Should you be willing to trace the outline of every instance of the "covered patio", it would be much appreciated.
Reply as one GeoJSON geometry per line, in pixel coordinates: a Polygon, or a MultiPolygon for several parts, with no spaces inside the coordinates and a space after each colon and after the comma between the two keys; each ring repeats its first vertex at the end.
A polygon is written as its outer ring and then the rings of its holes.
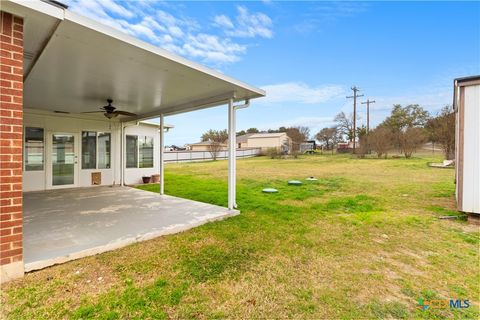
{"type": "Polygon", "coordinates": [[[24,193],[24,255],[26,272],[91,255],[119,248],[129,244],[183,231],[210,222],[237,215],[238,211],[213,205],[127,187],[96,187],[92,188],[77,188],[24,193]]]}
{"type": "MultiPolygon", "coordinates": [[[[73,12],[57,1],[34,1],[2,0],[0,37],[6,64],[2,70],[1,96],[2,106],[9,110],[0,116],[9,124],[0,128],[4,135],[1,153],[4,168],[1,181],[2,205],[0,224],[2,250],[0,258],[0,283],[22,277],[26,271],[117,248],[133,242],[184,230],[206,222],[236,214],[236,110],[249,107],[251,100],[265,96],[265,91],[112,28],[73,12]],[[226,106],[228,135],[228,208],[219,207],[164,195],[164,137],[166,117],[217,106],[226,106]],[[160,195],[124,187],[133,170],[154,167],[159,178],[160,195]],[[131,132],[141,121],[158,118],[159,130],[154,135],[143,132],[131,132]],[[68,175],[68,179],[55,179],[60,175],[68,175]],[[156,135],[158,142],[152,142],[156,135]],[[82,188],[91,185],[91,189],[82,188]]],[[[205,127],[218,127],[217,122],[205,127]]],[[[135,171],[135,178],[141,175],[135,171]]]]}

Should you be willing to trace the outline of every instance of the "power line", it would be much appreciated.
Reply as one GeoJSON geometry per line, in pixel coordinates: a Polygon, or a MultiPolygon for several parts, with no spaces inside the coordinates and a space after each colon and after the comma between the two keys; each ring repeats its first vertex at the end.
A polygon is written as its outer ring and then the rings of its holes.
{"type": "Polygon", "coordinates": [[[375,100],[371,100],[367,99],[367,101],[363,102],[360,103],[362,104],[366,104],[367,106],[367,135],[369,132],[369,122],[370,124],[369,116],[370,112],[369,111],[370,104],[376,103],[376,101],[375,100]]]}
{"type": "Polygon", "coordinates": [[[348,96],[345,98],[352,98],[354,99],[353,106],[353,152],[355,155],[356,149],[356,101],[358,97],[362,97],[364,95],[358,95],[357,92],[361,90],[355,86],[354,86],[350,88],[353,92],[353,96],[348,96]]]}

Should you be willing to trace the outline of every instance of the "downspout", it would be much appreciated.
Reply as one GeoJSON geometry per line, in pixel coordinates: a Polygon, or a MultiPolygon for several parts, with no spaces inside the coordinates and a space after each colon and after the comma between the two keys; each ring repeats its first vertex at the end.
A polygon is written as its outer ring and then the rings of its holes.
{"type": "Polygon", "coordinates": [[[233,104],[233,99],[229,99],[228,112],[229,119],[228,123],[229,137],[229,145],[228,182],[228,209],[232,210],[238,207],[236,201],[236,110],[241,109],[247,108],[250,104],[249,99],[246,99],[244,104],[235,106],[233,104]]]}

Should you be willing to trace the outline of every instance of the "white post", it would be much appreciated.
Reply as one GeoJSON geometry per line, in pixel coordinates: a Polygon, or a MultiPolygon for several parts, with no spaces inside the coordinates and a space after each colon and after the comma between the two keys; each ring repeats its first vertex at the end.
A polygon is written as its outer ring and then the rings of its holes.
{"type": "Polygon", "coordinates": [[[163,195],[164,193],[164,142],[164,133],[165,135],[164,126],[164,116],[162,113],[160,116],[160,153],[159,164],[160,184],[160,194],[163,195]]]}
{"type": "Polygon", "coordinates": [[[233,99],[230,99],[228,105],[228,162],[228,209],[232,210],[236,208],[236,159],[235,149],[236,145],[235,111],[233,103],[233,99]]]}

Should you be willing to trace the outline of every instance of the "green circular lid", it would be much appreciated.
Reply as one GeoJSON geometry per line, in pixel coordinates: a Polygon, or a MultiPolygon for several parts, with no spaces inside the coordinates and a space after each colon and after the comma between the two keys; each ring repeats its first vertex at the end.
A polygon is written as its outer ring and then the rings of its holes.
{"type": "Polygon", "coordinates": [[[289,183],[287,184],[292,185],[302,185],[302,182],[297,180],[291,180],[287,182],[289,183]]]}

